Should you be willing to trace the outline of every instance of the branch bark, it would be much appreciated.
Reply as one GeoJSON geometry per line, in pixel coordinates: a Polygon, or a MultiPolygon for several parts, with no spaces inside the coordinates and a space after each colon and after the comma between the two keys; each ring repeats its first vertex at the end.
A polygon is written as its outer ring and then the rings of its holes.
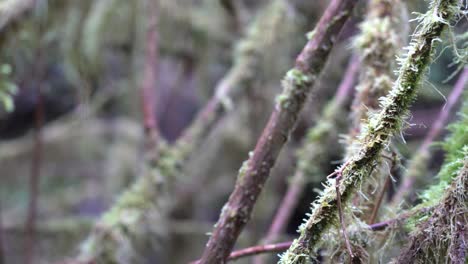
{"type": "Polygon", "coordinates": [[[343,106],[352,91],[355,79],[359,66],[359,59],[353,55],[345,72],[345,76],[334,97],[327,105],[322,113],[322,117],[307,133],[307,137],[302,148],[298,152],[297,168],[291,180],[288,188],[280,204],[267,234],[263,242],[266,244],[273,242],[279,235],[283,233],[287,223],[289,220],[294,209],[295,209],[304,188],[304,182],[308,175],[319,172],[312,167],[318,166],[321,156],[326,154],[316,150],[326,150],[328,139],[335,129],[338,120],[343,118],[340,114],[343,110],[343,106]]]}
{"type": "Polygon", "coordinates": [[[308,42],[296,60],[295,67],[286,74],[283,84],[284,91],[277,99],[276,106],[249,160],[246,161],[240,170],[236,185],[223,210],[199,262],[205,264],[224,263],[233,247],[241,231],[249,219],[255,203],[282,147],[285,143],[301,109],[317,78],[323,68],[339,32],[347,19],[350,15],[356,1],[333,0],[316,27],[314,35],[308,42]]]}

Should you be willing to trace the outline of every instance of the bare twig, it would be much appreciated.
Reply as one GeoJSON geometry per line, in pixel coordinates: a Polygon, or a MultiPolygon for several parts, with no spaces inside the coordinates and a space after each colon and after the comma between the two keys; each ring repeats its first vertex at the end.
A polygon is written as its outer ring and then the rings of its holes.
{"type": "Polygon", "coordinates": [[[288,72],[283,83],[284,91],[277,99],[277,104],[260,138],[250,159],[245,162],[240,171],[236,185],[228,201],[224,207],[217,223],[201,258],[200,263],[224,263],[243,228],[249,219],[255,203],[282,147],[285,143],[303,105],[316,79],[322,70],[337,36],[345,22],[351,13],[356,1],[333,0],[316,27],[314,36],[306,45],[296,60],[295,67],[288,72]]]}
{"type": "Polygon", "coordinates": [[[414,191],[413,188],[414,184],[417,179],[425,170],[427,162],[430,157],[431,151],[430,146],[443,130],[445,125],[446,124],[453,109],[461,95],[468,81],[468,67],[465,68],[456,82],[455,86],[450,94],[446,103],[442,108],[436,120],[431,127],[431,128],[420,147],[415,153],[409,164],[411,164],[403,178],[402,183],[395,195],[393,197],[391,202],[392,208],[397,206],[414,191]]]}
{"type": "Polygon", "coordinates": [[[141,85],[140,93],[144,127],[146,137],[150,148],[154,150],[157,146],[159,135],[155,112],[155,107],[154,90],[157,84],[156,76],[157,72],[158,56],[158,33],[157,29],[158,21],[158,2],[155,0],[147,1],[146,11],[148,12],[147,19],[147,27],[145,45],[145,59],[143,81],[141,85]]]}

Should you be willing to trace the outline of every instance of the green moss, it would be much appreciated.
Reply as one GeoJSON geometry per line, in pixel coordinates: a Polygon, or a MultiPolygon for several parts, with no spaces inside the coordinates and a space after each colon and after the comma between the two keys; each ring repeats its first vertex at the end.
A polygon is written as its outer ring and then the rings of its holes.
{"type": "MultiPolygon", "coordinates": [[[[359,138],[361,147],[353,153],[342,170],[342,181],[340,185],[341,198],[345,203],[351,196],[354,190],[363,182],[377,162],[383,149],[392,135],[399,132],[401,125],[411,103],[414,99],[416,90],[432,57],[435,43],[450,19],[458,12],[458,0],[433,1],[430,9],[421,21],[421,25],[414,34],[407,54],[401,62],[398,78],[391,91],[382,101],[381,110],[369,123],[366,130],[362,131],[359,138]],[[440,19],[434,20],[434,15],[440,19]]],[[[338,210],[334,183],[330,181],[324,192],[317,201],[313,203],[311,215],[301,228],[301,234],[286,253],[282,255],[280,263],[307,263],[311,261],[303,255],[308,255],[312,252],[320,238],[332,222],[336,221],[338,210]]]]}
{"type": "Polygon", "coordinates": [[[450,185],[453,179],[457,175],[464,164],[464,160],[468,155],[468,135],[467,131],[468,123],[468,103],[465,102],[463,108],[459,114],[460,120],[448,127],[451,132],[450,136],[448,136],[443,144],[443,147],[446,152],[444,164],[437,176],[438,180],[438,183],[421,193],[420,197],[424,201],[422,206],[432,206],[438,203],[446,190],[450,185]]]}

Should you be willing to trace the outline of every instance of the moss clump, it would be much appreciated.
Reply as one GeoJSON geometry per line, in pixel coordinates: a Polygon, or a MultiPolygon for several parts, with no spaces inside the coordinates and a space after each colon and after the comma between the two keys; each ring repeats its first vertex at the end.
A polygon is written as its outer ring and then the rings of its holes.
{"type": "Polygon", "coordinates": [[[423,201],[423,206],[428,207],[438,203],[444,192],[450,185],[452,181],[464,164],[464,160],[468,155],[468,135],[467,131],[468,123],[468,103],[465,103],[460,113],[459,114],[461,118],[460,121],[449,126],[451,134],[442,145],[444,150],[446,151],[446,156],[444,164],[437,176],[439,182],[423,192],[420,196],[423,201]]]}

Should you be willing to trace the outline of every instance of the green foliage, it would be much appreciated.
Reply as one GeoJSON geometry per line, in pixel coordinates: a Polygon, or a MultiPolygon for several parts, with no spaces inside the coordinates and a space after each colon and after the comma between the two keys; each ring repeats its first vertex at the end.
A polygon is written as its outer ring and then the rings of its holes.
{"type": "Polygon", "coordinates": [[[463,108],[459,114],[461,120],[449,126],[449,130],[451,131],[451,135],[447,137],[443,145],[443,147],[446,152],[444,164],[437,176],[439,182],[423,192],[420,196],[424,200],[423,206],[425,207],[432,206],[438,203],[445,191],[451,183],[454,177],[458,174],[464,163],[464,158],[468,156],[468,135],[467,131],[468,125],[468,103],[465,102],[463,108]]]}

